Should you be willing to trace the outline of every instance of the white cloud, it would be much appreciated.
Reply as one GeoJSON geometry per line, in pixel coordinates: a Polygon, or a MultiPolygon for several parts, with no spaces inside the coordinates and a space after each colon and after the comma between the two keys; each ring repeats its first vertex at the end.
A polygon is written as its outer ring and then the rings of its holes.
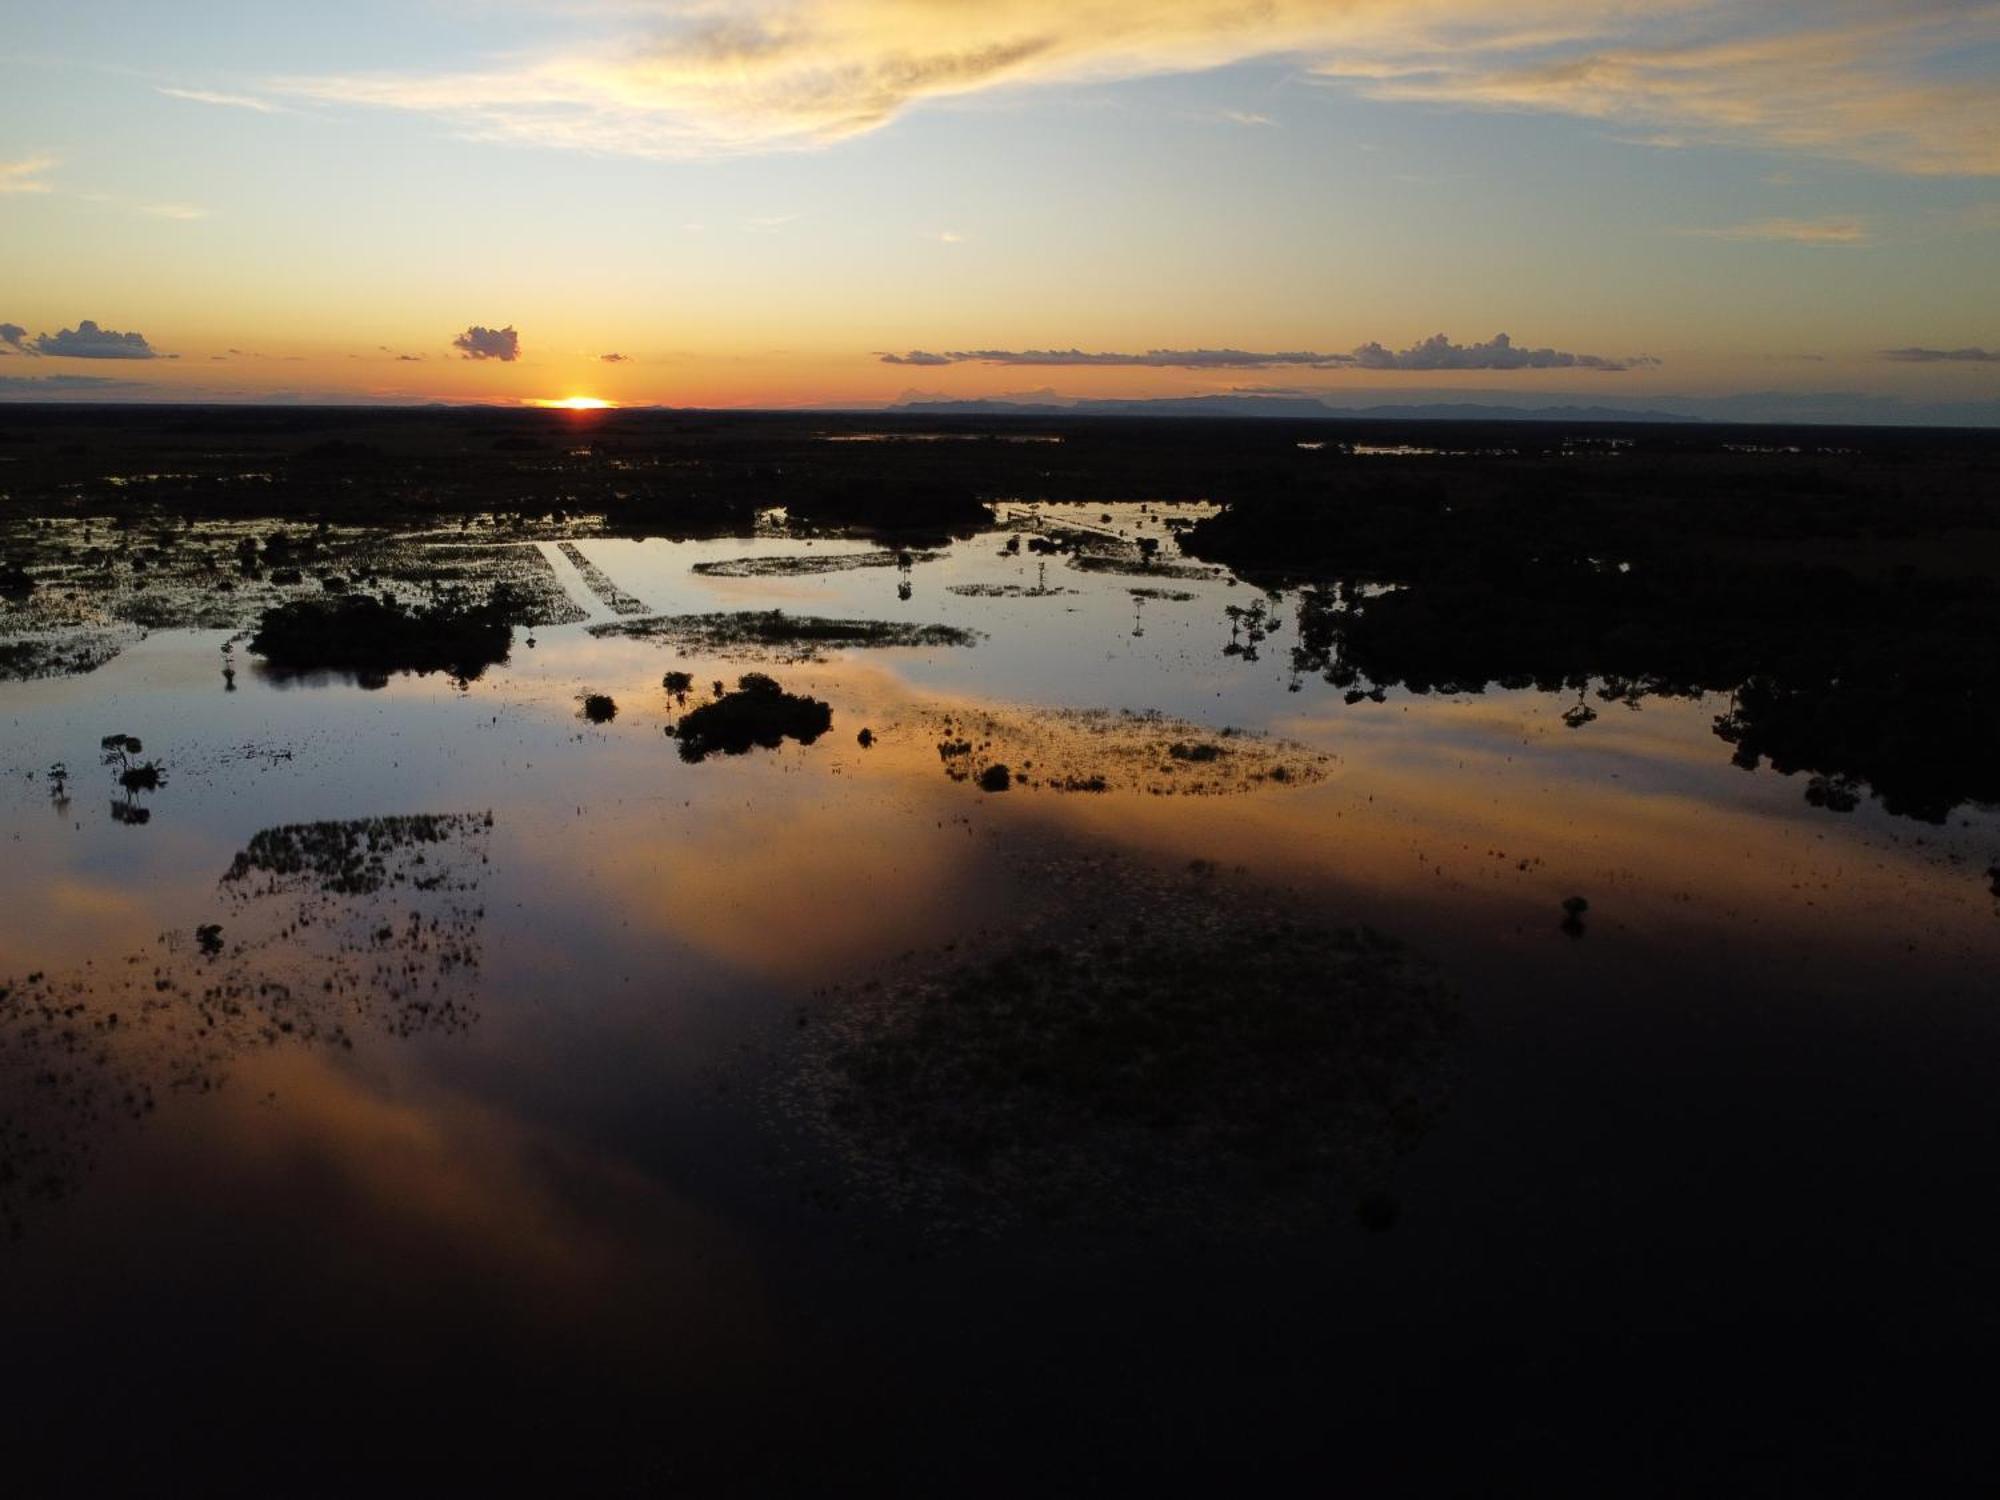
{"type": "Polygon", "coordinates": [[[272,88],[300,98],[425,112],[471,138],[664,157],[816,146],[876,129],[926,101],[1024,85],[1102,81],[1201,70],[1252,59],[1291,59],[1373,97],[1474,108],[1564,113],[1638,128],[1662,143],[1720,142],[1813,153],[1915,173],[2000,174],[2000,101],[1990,51],[2000,40],[2000,2],[1987,0],[1537,0],[981,0],[633,0],[572,12],[582,30],[566,48],[437,73],[361,73],[279,80],[272,88]]]}

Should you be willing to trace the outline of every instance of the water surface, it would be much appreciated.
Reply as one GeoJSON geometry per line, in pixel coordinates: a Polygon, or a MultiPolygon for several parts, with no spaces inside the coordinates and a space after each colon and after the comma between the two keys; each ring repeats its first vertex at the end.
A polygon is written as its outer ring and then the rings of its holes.
{"type": "Polygon", "coordinates": [[[583,621],[518,631],[509,660],[471,681],[399,675],[382,687],[266,675],[230,631],[155,630],[88,675],[2,684],[0,1067],[26,1170],[0,1181],[11,1422],[52,1472],[122,1474],[166,1458],[309,1489],[375,1472],[374,1442],[410,1454],[398,1485],[528,1472],[612,1482],[797,1483],[864,1477],[974,1490],[1029,1479],[1071,1487],[1140,1464],[1171,1476],[1224,1452],[1462,1479],[1564,1461],[1623,1489],[1852,1463],[1871,1473],[1917,1441],[1973,1462],[1967,1411],[1911,1396],[1898,1371],[1987,1348],[1996,1318],[1980,1221],[1995,1145],[1998,816],[1968,805],[1938,824],[1809,804],[1803,778],[1732,766],[1717,695],[1610,704],[1571,728],[1575,694],[1525,690],[1352,701],[1292,659],[1298,600],[1177,556],[1172,525],[1194,507],[1002,507],[994,530],[898,562],[867,542],[798,537],[576,541],[612,598],[564,551],[542,548],[583,621]],[[796,1019],[827,992],[1000,939],[1029,912],[1114,898],[1072,883],[1079,862],[1110,857],[1169,879],[1198,861],[1404,941],[1451,986],[1464,1019],[1449,1110],[1395,1167],[1390,1230],[1336,1210],[1297,1234],[1138,1236],[1035,1224],[953,1235],[865,1191],[772,1101],[796,1019]],[[620,596],[659,616],[741,610],[956,626],[973,644],[742,659],[616,636],[620,596]],[[439,813],[468,819],[373,891],[225,875],[263,829],[439,813]],[[691,672],[695,704],[752,669],[830,704],[833,729],[815,742],[685,763],[667,732],[688,708],[661,687],[667,670],[691,672]],[[1155,752],[1119,761],[1106,791],[1062,792],[1051,775],[1103,752],[1071,710],[1164,717],[1155,752]],[[1005,793],[984,793],[937,750],[945,725],[985,724],[1046,761],[1005,793]],[[1158,541],[1148,572],[1087,569],[1018,541],[1057,526],[1158,541]],[[1249,782],[1156,751],[1227,730],[1294,774],[1249,782]],[[732,559],[857,556],[872,565],[758,577],[694,571],[732,559]],[[291,990],[203,1023],[198,1001],[226,975],[291,990]],[[128,793],[102,746],[132,734],[165,784],[128,793]],[[610,723],[580,717],[583,694],[616,700],[610,723]],[[1712,1373],[1701,1391],[1664,1382],[1691,1363],[1712,1373]]]}

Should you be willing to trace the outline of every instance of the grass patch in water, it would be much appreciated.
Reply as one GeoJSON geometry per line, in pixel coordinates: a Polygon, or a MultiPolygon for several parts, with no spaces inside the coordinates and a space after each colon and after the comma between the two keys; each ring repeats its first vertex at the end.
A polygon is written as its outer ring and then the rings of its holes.
{"type": "Polygon", "coordinates": [[[682,651],[721,655],[767,656],[790,661],[815,660],[825,650],[903,647],[922,648],[972,646],[980,639],[976,632],[946,625],[792,615],[773,610],[658,616],[599,624],[588,628],[592,636],[634,638],[672,644],[682,651]]]}

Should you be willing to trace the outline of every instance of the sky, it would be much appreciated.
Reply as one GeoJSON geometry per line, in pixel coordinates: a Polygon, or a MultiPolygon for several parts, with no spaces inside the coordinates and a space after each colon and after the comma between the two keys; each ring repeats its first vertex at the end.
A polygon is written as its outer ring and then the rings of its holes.
{"type": "Polygon", "coordinates": [[[1410,400],[1751,404],[1893,418],[1942,412],[2000,423],[2000,0],[342,0],[7,0],[8,87],[0,91],[0,398],[528,402],[571,399],[709,406],[878,405],[913,397],[1067,399],[1281,391],[1347,404],[1410,400]]]}

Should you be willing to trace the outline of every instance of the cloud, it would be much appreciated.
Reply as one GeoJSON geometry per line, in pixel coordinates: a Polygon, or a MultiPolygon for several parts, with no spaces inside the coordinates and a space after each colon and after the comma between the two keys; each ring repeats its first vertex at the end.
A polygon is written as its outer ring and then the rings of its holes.
{"type": "Polygon", "coordinates": [[[1944,349],[1920,347],[1883,350],[1880,357],[1887,360],[1910,363],[2000,363],[2000,349],[1990,350],[1979,347],[1944,349]]]}
{"type": "Polygon", "coordinates": [[[192,221],[207,217],[208,210],[199,206],[183,203],[166,202],[144,205],[140,210],[146,214],[178,221],[192,221]]]}
{"type": "Polygon", "coordinates": [[[1234,349],[1152,350],[1142,353],[1085,352],[1077,349],[1009,351],[987,349],[937,353],[919,350],[878,355],[888,365],[931,367],[967,363],[1007,366],[1064,367],[1110,367],[1209,370],[1298,368],[1414,371],[1570,368],[1614,372],[1660,364],[1652,356],[1617,358],[1517,346],[1504,332],[1483,343],[1459,346],[1440,333],[1404,350],[1395,352],[1376,342],[1365,343],[1349,353],[1255,352],[1234,349]]]}
{"type": "Polygon", "coordinates": [[[53,335],[45,333],[37,336],[33,346],[44,356],[86,359],[146,360],[161,357],[149,344],[145,337],[136,331],[123,333],[101,328],[92,320],[84,319],[73,329],[64,329],[53,335]]]}
{"type": "Polygon", "coordinates": [[[1791,151],[1920,175],[2000,175],[2000,88],[1995,88],[1992,47],[2000,38],[2000,7],[1987,0],[1905,0],[1891,7],[1864,0],[1783,0],[1733,6],[1670,2],[1642,7],[1571,5],[1566,26],[1537,39],[1525,23],[1501,46],[1408,45],[1320,65],[1323,76],[1347,79],[1373,98],[1490,109],[1557,113],[1658,130],[1652,141],[1663,146],[1722,144],[1791,151]]]}
{"type": "Polygon", "coordinates": [[[1391,351],[1378,343],[1365,344],[1355,351],[1355,362],[1363,369],[1408,371],[1473,370],[1497,370],[1574,368],[1616,372],[1632,368],[1656,366],[1660,361],[1650,356],[1616,359],[1544,348],[1535,349],[1518,346],[1503,332],[1487,342],[1468,345],[1453,344],[1444,334],[1436,334],[1403,351],[1391,351]]]}
{"type": "Polygon", "coordinates": [[[20,325],[7,322],[0,322],[0,354],[14,353],[26,354],[31,352],[24,343],[26,329],[20,325]]]}
{"type": "Polygon", "coordinates": [[[1840,217],[1802,219],[1777,217],[1728,226],[1682,229],[1676,232],[1684,235],[1726,240],[1780,242],[1814,245],[1860,245],[1869,242],[1869,230],[1859,219],[1840,217]]]}
{"type": "Polygon", "coordinates": [[[23,193],[47,193],[53,190],[49,184],[39,180],[41,175],[54,165],[53,159],[48,157],[33,157],[10,161],[0,161],[0,194],[23,193]]]}
{"type": "Polygon", "coordinates": [[[163,95],[181,100],[266,113],[286,113],[284,106],[257,97],[204,90],[160,87],[156,91],[163,95]]]}
{"type": "Polygon", "coordinates": [[[453,339],[451,346],[461,351],[462,358],[474,360],[495,360],[512,363],[519,358],[519,335],[512,326],[497,330],[474,325],[453,339]]]}
{"type": "Polygon", "coordinates": [[[1355,364],[1355,356],[1304,352],[1258,353],[1233,349],[1153,350],[1140,353],[1086,352],[1078,349],[1009,351],[986,349],[934,354],[916,350],[904,355],[884,354],[883,363],[926,366],[967,363],[1008,366],[1061,367],[1124,367],[1194,369],[1235,369],[1296,366],[1331,368],[1355,364]]]}
{"type": "Polygon", "coordinates": [[[924,0],[627,0],[569,10],[569,38],[534,54],[428,73],[348,74],[278,80],[275,90],[331,103],[420,111],[475,139],[663,157],[817,146],[874,130],[927,102],[1022,86],[1117,80],[1205,70],[1256,59],[1284,59],[1374,98],[1469,108],[1569,114],[1648,132],[1657,140],[1793,150],[1915,173],[2000,174],[2000,88],[1994,87],[1992,45],[2000,39],[2000,7],[1988,0],[1737,0],[1648,0],[1255,0],[998,0],[979,6],[924,0]]]}
{"type": "Polygon", "coordinates": [[[612,352],[598,355],[600,360],[607,363],[618,363],[629,362],[631,357],[622,353],[612,352]]]}

